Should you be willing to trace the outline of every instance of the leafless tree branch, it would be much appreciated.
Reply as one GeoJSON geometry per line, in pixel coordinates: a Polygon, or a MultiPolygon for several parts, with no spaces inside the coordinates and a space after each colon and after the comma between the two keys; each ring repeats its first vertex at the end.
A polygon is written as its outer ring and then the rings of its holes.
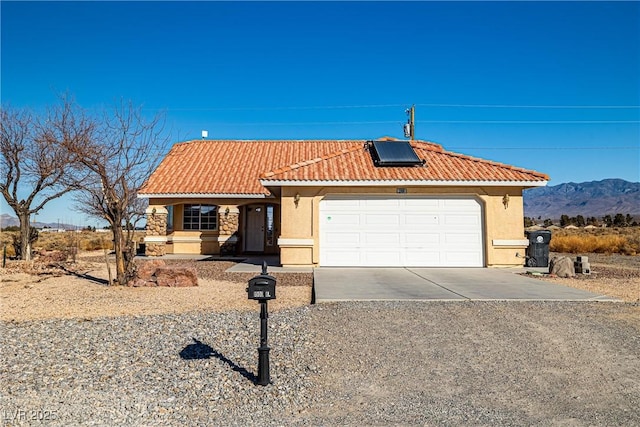
{"type": "Polygon", "coordinates": [[[26,109],[17,109],[4,105],[1,110],[0,162],[1,174],[0,191],[10,207],[14,210],[20,222],[20,246],[22,259],[30,259],[29,237],[30,233],[30,216],[40,211],[50,201],[60,197],[74,189],[69,180],[77,171],[66,152],[64,141],[71,140],[85,140],[93,129],[93,123],[77,112],[70,98],[62,97],[60,105],[48,110],[46,117],[35,116],[32,112],[26,109]]]}
{"type": "Polygon", "coordinates": [[[122,285],[129,283],[135,276],[133,232],[136,224],[144,215],[144,201],[137,198],[137,192],[158,164],[167,145],[168,137],[164,131],[164,118],[161,114],[147,119],[141,113],[141,109],[129,103],[120,102],[112,111],[105,111],[98,123],[94,137],[87,143],[79,144],[67,143],[67,149],[76,164],[80,165],[90,175],[81,182],[76,182],[76,187],[80,189],[75,199],[76,209],[86,214],[106,219],[113,231],[116,262],[117,282],[122,285]]]}

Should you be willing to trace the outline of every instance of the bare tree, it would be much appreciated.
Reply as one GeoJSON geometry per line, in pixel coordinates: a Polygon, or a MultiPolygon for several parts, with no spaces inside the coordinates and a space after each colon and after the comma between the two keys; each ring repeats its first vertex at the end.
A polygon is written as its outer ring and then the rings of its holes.
{"type": "Polygon", "coordinates": [[[61,96],[61,104],[48,110],[46,117],[39,117],[25,109],[17,109],[3,106],[1,110],[0,173],[0,191],[20,221],[20,257],[25,260],[31,260],[31,230],[30,217],[40,211],[50,201],[60,197],[74,189],[66,179],[73,175],[73,168],[62,141],[76,145],[82,145],[92,131],[93,123],[82,116],[76,116],[71,100],[61,96]]]}
{"type": "Polygon", "coordinates": [[[125,285],[135,278],[136,268],[133,258],[135,254],[134,231],[136,223],[144,217],[145,201],[136,197],[138,191],[161,159],[169,138],[164,133],[164,120],[162,115],[157,115],[148,120],[143,117],[141,108],[122,103],[110,111],[105,112],[101,118],[97,119],[97,127],[93,138],[87,143],[79,145],[68,144],[67,148],[73,160],[89,172],[90,177],[76,184],[79,191],[76,197],[77,209],[85,214],[106,219],[112,229],[116,263],[116,282],[121,285],[125,285]]]}

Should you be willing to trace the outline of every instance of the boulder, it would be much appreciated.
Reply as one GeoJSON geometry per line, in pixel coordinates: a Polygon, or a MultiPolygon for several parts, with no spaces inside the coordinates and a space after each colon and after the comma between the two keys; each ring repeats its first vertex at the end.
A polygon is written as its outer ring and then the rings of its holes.
{"type": "Polygon", "coordinates": [[[163,267],[158,267],[155,272],[155,275],[157,286],[178,287],[185,287],[198,286],[196,269],[192,267],[171,267],[165,266],[163,267]]]}
{"type": "Polygon", "coordinates": [[[151,261],[146,261],[138,265],[137,272],[137,279],[144,281],[156,281],[154,276],[157,268],[166,266],[165,261],[161,260],[149,260],[151,261]]]}
{"type": "Polygon", "coordinates": [[[555,257],[550,261],[549,266],[549,273],[558,277],[567,278],[571,277],[575,277],[574,261],[570,257],[564,256],[559,257],[555,257]]]}

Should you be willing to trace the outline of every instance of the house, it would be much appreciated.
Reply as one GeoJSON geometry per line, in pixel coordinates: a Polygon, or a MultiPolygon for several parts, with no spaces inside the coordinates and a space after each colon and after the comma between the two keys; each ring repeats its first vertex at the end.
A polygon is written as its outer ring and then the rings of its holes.
{"type": "Polygon", "coordinates": [[[381,140],[288,140],[196,140],[175,144],[140,191],[139,197],[148,198],[146,242],[146,255],[180,254],[279,254],[282,266],[380,266],[473,267],[522,265],[528,241],[524,237],[522,190],[547,184],[546,174],[446,151],[441,145],[424,141],[400,141],[386,138],[381,140]]]}

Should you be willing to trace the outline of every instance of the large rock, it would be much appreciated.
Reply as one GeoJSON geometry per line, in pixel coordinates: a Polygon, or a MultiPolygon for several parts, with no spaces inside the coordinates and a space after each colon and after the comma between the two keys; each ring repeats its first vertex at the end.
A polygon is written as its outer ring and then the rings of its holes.
{"type": "Polygon", "coordinates": [[[162,267],[158,267],[155,272],[155,275],[157,286],[178,287],[186,287],[197,286],[197,276],[195,268],[191,267],[171,267],[166,266],[162,267]]]}
{"type": "Polygon", "coordinates": [[[160,267],[166,266],[165,261],[161,260],[150,260],[139,264],[137,270],[137,279],[145,281],[155,281],[155,277],[154,277],[156,270],[160,267]]]}
{"type": "Polygon", "coordinates": [[[549,266],[549,274],[564,278],[575,277],[575,273],[574,264],[573,260],[569,257],[565,256],[561,256],[559,257],[555,257],[550,261],[549,266]]]}
{"type": "Polygon", "coordinates": [[[197,273],[194,267],[178,266],[167,266],[164,260],[151,260],[139,264],[138,266],[136,279],[129,284],[135,287],[153,287],[157,286],[172,287],[186,287],[197,286],[197,273]]]}

